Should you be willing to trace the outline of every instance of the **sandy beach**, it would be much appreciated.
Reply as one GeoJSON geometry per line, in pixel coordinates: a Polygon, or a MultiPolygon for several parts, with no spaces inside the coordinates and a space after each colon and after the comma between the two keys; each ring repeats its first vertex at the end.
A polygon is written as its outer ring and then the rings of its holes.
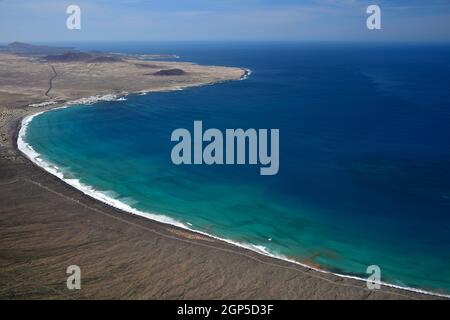
{"type": "Polygon", "coordinates": [[[110,63],[60,62],[44,63],[29,58],[0,53],[0,298],[5,299],[433,299],[438,297],[384,286],[379,290],[368,290],[365,282],[336,276],[258,254],[209,237],[133,215],[108,206],[87,196],[36,166],[17,150],[17,135],[23,117],[59,106],[68,101],[94,96],[140,92],[162,91],[240,79],[245,71],[239,68],[207,66],[178,62],[146,62],[132,60],[110,63]],[[66,288],[66,268],[70,265],[79,265],[82,273],[82,289],[71,291],[66,288]],[[158,70],[184,70],[184,72],[165,72],[157,74],[158,70]]]}

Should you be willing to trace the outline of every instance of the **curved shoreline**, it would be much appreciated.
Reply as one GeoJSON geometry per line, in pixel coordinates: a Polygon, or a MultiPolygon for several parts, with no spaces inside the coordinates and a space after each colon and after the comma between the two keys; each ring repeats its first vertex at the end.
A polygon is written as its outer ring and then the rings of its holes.
{"type": "MultiPolygon", "coordinates": [[[[63,105],[29,115],[22,119],[20,127],[18,131],[16,143],[17,148],[23,155],[40,168],[61,180],[89,197],[127,213],[138,216],[182,229],[193,233],[198,234],[222,241],[237,247],[245,249],[267,257],[287,262],[325,274],[330,274],[342,278],[351,279],[365,282],[368,280],[360,277],[336,273],[314,267],[288,258],[284,256],[271,253],[264,247],[256,245],[236,242],[232,240],[215,236],[202,231],[196,230],[185,224],[165,215],[141,211],[134,208],[97,190],[91,186],[82,184],[78,179],[65,179],[64,174],[58,167],[41,159],[39,154],[27,143],[25,138],[28,125],[35,117],[45,112],[68,107],[77,104],[94,104],[99,101],[118,101],[126,100],[124,97],[130,94],[142,94],[144,92],[126,93],[115,95],[95,96],[68,102],[63,105]]],[[[387,287],[444,298],[450,298],[450,294],[444,294],[408,287],[391,284],[381,281],[380,284],[387,287]]],[[[246,71],[240,80],[246,80],[251,73],[251,70],[247,69],[242,69],[246,71]]],[[[176,89],[166,91],[181,90],[184,88],[174,88],[176,89]]],[[[185,88],[190,87],[194,86],[186,86],[185,88]]]]}

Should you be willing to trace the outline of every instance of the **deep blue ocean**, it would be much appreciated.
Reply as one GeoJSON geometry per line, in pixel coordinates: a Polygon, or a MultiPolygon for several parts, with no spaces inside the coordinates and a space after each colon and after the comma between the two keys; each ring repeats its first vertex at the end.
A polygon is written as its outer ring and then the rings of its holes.
{"type": "Polygon", "coordinates": [[[370,264],[381,267],[381,280],[392,284],[450,294],[450,46],[407,44],[297,43],[202,43],[177,43],[129,43],[77,44],[77,48],[133,53],[178,54],[181,60],[204,64],[250,68],[253,72],[247,80],[222,83],[180,91],[127,96],[127,101],[100,102],[94,105],[80,105],[48,112],[35,117],[29,126],[26,139],[45,160],[59,167],[67,178],[75,178],[141,211],[163,214],[179,221],[192,228],[333,272],[367,278],[366,269],[370,264]],[[193,120],[203,120],[203,128],[256,128],[280,128],[280,170],[276,176],[259,176],[259,166],[242,165],[220,166],[176,166],[172,164],[170,134],[177,128],[193,129],[193,120]]]}

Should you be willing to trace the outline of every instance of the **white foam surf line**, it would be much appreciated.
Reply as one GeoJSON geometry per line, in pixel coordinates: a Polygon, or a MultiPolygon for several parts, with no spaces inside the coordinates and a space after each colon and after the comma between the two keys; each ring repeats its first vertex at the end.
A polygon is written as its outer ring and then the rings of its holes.
{"type": "Polygon", "coordinates": [[[49,100],[51,101],[46,101],[41,103],[29,104],[29,107],[42,107],[50,105],[57,104],[57,102],[55,101],[49,100]]]}
{"type": "Polygon", "coordinates": [[[244,72],[245,72],[243,76],[242,76],[240,80],[242,81],[243,80],[247,80],[250,76],[252,74],[252,70],[247,68],[243,68],[244,72]]]}
{"type": "Polygon", "coordinates": [[[197,87],[201,87],[212,86],[221,83],[225,83],[231,81],[236,81],[234,80],[219,80],[221,81],[217,81],[209,83],[197,83],[178,86],[173,87],[165,89],[151,90],[142,90],[135,93],[129,93],[132,94],[142,95],[146,95],[149,93],[161,93],[168,92],[183,91],[187,89],[192,89],[197,87]]]}
{"type": "MultiPolygon", "coordinates": [[[[360,277],[336,273],[317,268],[288,258],[282,255],[270,252],[265,246],[237,242],[230,239],[220,237],[192,228],[190,223],[185,224],[168,216],[141,211],[107,195],[103,192],[97,190],[91,186],[83,184],[77,179],[72,179],[64,178],[64,173],[56,166],[43,160],[40,154],[35,151],[25,140],[27,129],[30,122],[37,116],[48,111],[43,111],[24,118],[18,135],[17,144],[18,149],[31,161],[49,173],[55,176],[85,194],[95,199],[120,210],[165,224],[175,226],[192,232],[210,237],[230,244],[245,249],[249,250],[268,257],[288,262],[325,274],[331,274],[342,278],[346,278],[366,282],[368,280],[360,277]]],[[[405,287],[380,281],[380,285],[393,288],[424,294],[446,298],[450,298],[450,295],[442,294],[409,287],[405,287]]],[[[52,109],[53,110],[70,107],[66,105],[52,109]]]]}

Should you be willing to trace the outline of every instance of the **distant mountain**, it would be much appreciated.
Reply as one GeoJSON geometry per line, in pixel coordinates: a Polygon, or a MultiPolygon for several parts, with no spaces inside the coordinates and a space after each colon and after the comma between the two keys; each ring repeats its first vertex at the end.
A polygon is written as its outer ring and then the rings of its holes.
{"type": "Polygon", "coordinates": [[[41,45],[35,45],[26,43],[18,42],[14,42],[0,48],[1,51],[10,53],[28,55],[39,55],[60,54],[66,52],[73,49],[69,47],[53,47],[41,45]]]}
{"type": "Polygon", "coordinates": [[[78,51],[68,47],[55,47],[40,45],[36,45],[19,42],[14,42],[0,48],[0,52],[4,52],[13,54],[35,56],[40,59],[52,62],[72,62],[77,61],[93,63],[108,63],[125,61],[120,56],[99,51],[93,51],[89,53],[78,51]]]}

